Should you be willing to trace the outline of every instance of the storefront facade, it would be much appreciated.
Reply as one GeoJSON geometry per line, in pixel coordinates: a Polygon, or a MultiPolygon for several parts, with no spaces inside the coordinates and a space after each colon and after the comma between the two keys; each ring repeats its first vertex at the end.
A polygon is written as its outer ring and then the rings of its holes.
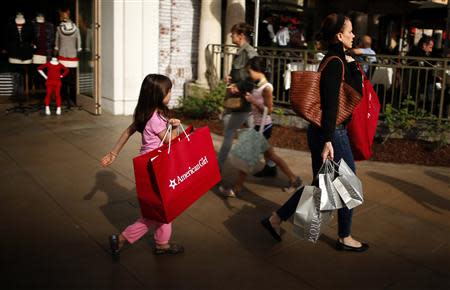
{"type": "Polygon", "coordinates": [[[192,79],[196,73],[198,39],[199,1],[184,0],[136,1],[117,0],[115,1],[101,1],[101,57],[101,97],[99,101],[103,109],[114,114],[132,114],[138,99],[141,82],[148,73],[160,73],[169,76],[173,82],[172,97],[169,106],[176,106],[183,95],[185,82],[192,79]]]}
{"type": "MultiPolygon", "coordinates": [[[[137,101],[142,80],[149,73],[160,73],[169,76],[173,81],[172,98],[170,102],[171,107],[177,106],[184,92],[185,82],[194,79],[197,74],[198,45],[199,37],[200,0],[138,0],[134,1],[120,0],[68,0],[64,1],[54,0],[31,1],[17,0],[1,12],[2,35],[0,44],[1,58],[1,73],[7,76],[19,74],[21,79],[10,87],[19,87],[28,100],[42,101],[45,94],[45,81],[37,72],[38,63],[33,60],[33,55],[18,64],[11,61],[14,51],[10,35],[20,35],[22,24],[30,38],[26,44],[31,52],[38,41],[35,35],[31,35],[31,31],[35,31],[37,15],[43,14],[47,23],[53,28],[47,31],[49,55],[42,57],[42,63],[49,61],[52,56],[61,57],[61,50],[54,49],[56,29],[62,22],[61,13],[69,13],[72,23],[76,24],[75,41],[70,44],[74,54],[75,64],[70,70],[70,74],[62,80],[63,87],[61,94],[63,104],[69,103],[73,106],[78,106],[94,114],[101,114],[103,110],[116,114],[132,114],[137,101]],[[18,23],[19,16],[26,24],[18,23]],[[66,83],[69,88],[65,90],[66,83]]],[[[11,83],[14,78],[4,78],[11,83]]]]}
{"type": "MultiPolygon", "coordinates": [[[[209,82],[208,77],[215,73],[208,71],[208,57],[206,47],[210,44],[230,43],[229,32],[232,25],[245,20],[253,25],[255,0],[137,0],[133,1],[121,0],[70,0],[66,1],[46,0],[34,3],[25,13],[30,18],[39,10],[43,9],[56,26],[59,20],[56,15],[58,10],[64,7],[72,11],[72,17],[79,29],[81,35],[82,49],[78,52],[79,64],[76,70],[76,97],[72,99],[77,105],[95,114],[101,114],[102,110],[117,114],[132,114],[137,101],[142,80],[148,73],[160,73],[169,76],[174,82],[170,107],[176,107],[185,93],[186,83],[193,83],[202,87],[208,87],[209,82]]],[[[390,35],[383,27],[392,27],[383,22],[380,13],[384,11],[406,11],[411,4],[407,1],[400,1],[394,5],[406,9],[394,9],[392,1],[381,1],[374,3],[370,1],[353,2],[349,1],[338,1],[330,4],[326,1],[261,1],[261,13],[260,24],[266,11],[274,10],[283,18],[283,7],[292,7],[289,18],[296,28],[304,31],[304,45],[312,40],[323,14],[336,11],[352,15],[355,31],[359,34],[370,34],[380,44],[385,41],[379,35],[390,35]]],[[[18,0],[15,8],[3,16],[8,18],[15,15],[15,11],[27,6],[28,1],[18,0]]],[[[226,70],[230,66],[224,62],[222,67],[214,68],[219,72],[226,70]]],[[[406,18],[396,17],[404,22],[406,18]]]]}
{"type": "Polygon", "coordinates": [[[178,106],[189,85],[193,85],[208,88],[209,82],[208,78],[211,74],[208,70],[208,55],[207,48],[208,44],[218,44],[230,42],[229,31],[234,23],[245,21],[246,0],[161,0],[149,1],[143,0],[135,1],[117,0],[115,1],[101,1],[101,47],[100,52],[101,72],[100,76],[101,88],[101,96],[98,100],[103,110],[117,114],[132,114],[136,104],[142,79],[149,73],[158,73],[168,75],[173,82],[172,96],[169,106],[174,107],[178,106]]]}

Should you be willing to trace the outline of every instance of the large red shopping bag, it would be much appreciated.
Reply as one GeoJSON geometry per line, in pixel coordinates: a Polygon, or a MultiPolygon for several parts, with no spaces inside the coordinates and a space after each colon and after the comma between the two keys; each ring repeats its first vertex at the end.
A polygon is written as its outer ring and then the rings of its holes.
{"type": "Polygon", "coordinates": [[[355,160],[368,160],[372,154],[372,147],[373,141],[376,131],[380,109],[379,99],[370,81],[360,68],[363,78],[363,94],[360,102],[353,111],[351,120],[347,126],[347,129],[353,154],[355,160]]]}
{"type": "Polygon", "coordinates": [[[208,127],[202,127],[186,135],[182,133],[179,138],[173,140],[169,146],[165,145],[148,153],[144,154],[133,159],[136,182],[136,188],[142,215],[146,218],[165,223],[170,222],[221,180],[220,174],[210,132],[208,127]]]}
{"type": "MultiPolygon", "coordinates": [[[[168,150],[168,145],[164,143],[161,147],[134,158],[133,160],[136,188],[137,193],[142,215],[159,221],[164,220],[165,216],[162,204],[162,200],[160,197],[158,188],[155,185],[154,175],[152,173],[152,167],[150,165],[152,159],[158,157],[163,151],[168,150]]],[[[185,138],[185,134],[181,134],[179,137],[171,141],[171,146],[185,138]]],[[[186,130],[186,134],[192,133],[193,127],[189,126],[186,130]]]]}

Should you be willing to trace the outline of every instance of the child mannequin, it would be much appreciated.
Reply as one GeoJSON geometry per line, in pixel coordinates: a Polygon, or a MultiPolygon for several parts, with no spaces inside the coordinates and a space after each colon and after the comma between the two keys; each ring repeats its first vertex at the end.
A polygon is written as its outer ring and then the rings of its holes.
{"type": "Polygon", "coordinates": [[[61,84],[61,78],[65,77],[69,72],[69,71],[63,64],[59,63],[56,57],[52,57],[52,59],[48,62],[39,66],[38,71],[46,80],[47,93],[45,99],[45,115],[51,115],[49,104],[50,106],[50,99],[52,95],[53,91],[55,91],[57,109],[56,112],[57,115],[61,115],[61,98],[60,94],[61,84]],[[48,76],[42,71],[47,67],[48,76]],[[61,70],[63,72],[61,75],[61,70]]]}

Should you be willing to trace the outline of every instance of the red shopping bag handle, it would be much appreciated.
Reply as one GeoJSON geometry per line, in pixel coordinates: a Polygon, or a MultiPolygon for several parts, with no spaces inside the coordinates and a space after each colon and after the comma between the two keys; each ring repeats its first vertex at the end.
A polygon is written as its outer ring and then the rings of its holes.
{"type": "Polygon", "coordinates": [[[362,69],[359,63],[357,63],[357,67],[361,73],[363,77],[363,81],[364,79],[368,80],[368,78],[365,73],[362,69]]]}
{"type": "MultiPolygon", "coordinates": [[[[181,126],[181,128],[183,131],[183,132],[185,135],[188,141],[190,141],[190,139],[187,133],[186,132],[186,131],[181,123],[180,122],[180,127],[179,125],[178,130],[178,137],[180,135],[179,131],[179,126],[180,128],[181,126]]],[[[189,127],[188,128],[189,130],[189,127]]]]}

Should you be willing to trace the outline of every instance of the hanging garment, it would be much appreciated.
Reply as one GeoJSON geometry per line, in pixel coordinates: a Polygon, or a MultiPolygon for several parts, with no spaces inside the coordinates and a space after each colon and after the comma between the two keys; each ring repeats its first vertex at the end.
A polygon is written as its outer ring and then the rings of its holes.
{"type": "Polygon", "coordinates": [[[34,39],[33,29],[30,24],[26,23],[20,26],[13,22],[13,23],[8,24],[6,31],[6,38],[5,42],[8,55],[9,58],[23,60],[32,60],[33,50],[32,43],[34,39]]]}
{"type": "Polygon", "coordinates": [[[45,63],[50,60],[52,56],[55,39],[55,35],[54,26],[52,23],[46,21],[46,22],[41,23],[34,21],[33,24],[33,28],[35,40],[34,41],[36,47],[33,58],[33,63],[45,63]],[[35,56],[45,56],[45,62],[40,61],[36,62],[34,58],[43,59],[35,56]]]}
{"type": "Polygon", "coordinates": [[[78,67],[78,61],[77,54],[81,49],[81,38],[79,30],[75,24],[71,21],[67,21],[65,22],[61,22],[57,29],[55,39],[55,49],[58,50],[58,60],[62,63],[67,67],[78,67]]]}

